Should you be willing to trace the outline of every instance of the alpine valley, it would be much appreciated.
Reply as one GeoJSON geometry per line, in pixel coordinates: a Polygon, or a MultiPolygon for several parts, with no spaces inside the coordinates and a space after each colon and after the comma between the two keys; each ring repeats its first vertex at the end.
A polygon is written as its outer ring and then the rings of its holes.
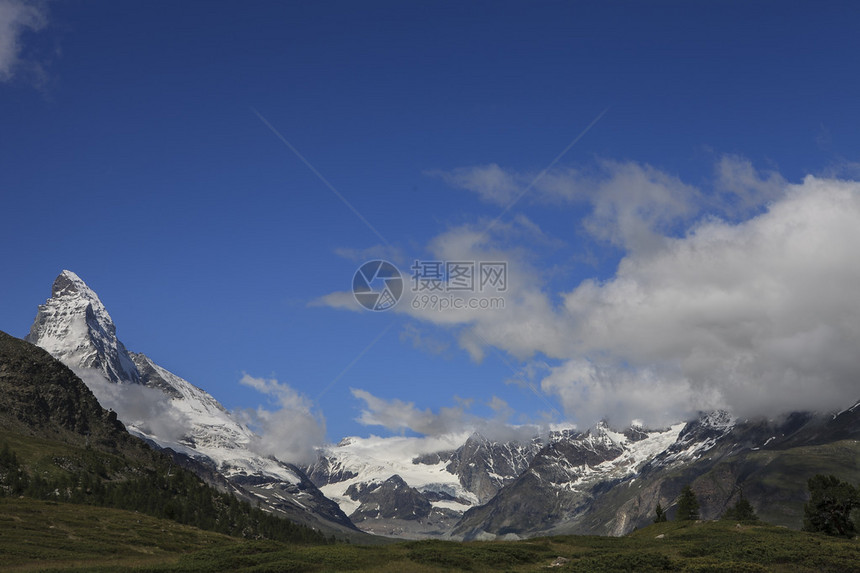
{"type": "Polygon", "coordinates": [[[860,482],[860,402],[849,402],[841,412],[794,412],[777,419],[736,419],[726,412],[707,412],[664,428],[612,428],[603,422],[591,428],[558,427],[516,440],[470,432],[434,437],[349,437],[319,450],[316,462],[302,467],[260,452],[258,436],[207,392],[164,369],[145,354],[131,352],[118,340],[114,323],[98,296],[74,273],[64,270],[54,281],[51,298],[41,305],[26,341],[41,347],[76,373],[105,407],[113,406],[128,431],[172,456],[175,461],[198,474],[207,483],[291,520],[339,536],[360,539],[363,532],[399,538],[512,539],[551,534],[594,534],[620,536],[652,522],[658,502],[672,518],[681,488],[690,483],[700,502],[702,519],[716,519],[743,494],[765,522],[800,529],[808,478],[819,473],[831,474],[853,483],[860,482]],[[143,412],[120,403],[144,395],[155,406],[143,412]]]}

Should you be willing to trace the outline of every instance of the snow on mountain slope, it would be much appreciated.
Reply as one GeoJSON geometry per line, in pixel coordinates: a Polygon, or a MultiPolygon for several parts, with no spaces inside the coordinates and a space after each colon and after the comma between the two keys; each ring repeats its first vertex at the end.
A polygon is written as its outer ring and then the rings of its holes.
{"type": "MultiPolygon", "coordinates": [[[[477,496],[479,504],[487,503],[502,487],[511,482],[527,468],[542,446],[542,440],[536,436],[524,441],[493,441],[480,434],[475,433],[459,448],[448,456],[449,463],[446,469],[457,476],[465,489],[477,496]]],[[[426,464],[433,459],[425,456],[419,460],[426,464]]],[[[551,432],[548,439],[552,440],[556,434],[551,432]]]]}
{"type": "Polygon", "coordinates": [[[216,400],[206,392],[154,363],[144,354],[131,354],[132,360],[143,374],[142,379],[147,386],[172,389],[170,403],[180,416],[189,421],[188,432],[181,440],[172,442],[155,436],[148,436],[163,447],[169,447],[195,457],[201,455],[215,462],[221,473],[227,477],[242,474],[259,474],[295,484],[301,481],[296,472],[271,458],[263,457],[253,451],[252,445],[256,437],[251,430],[239,422],[216,400]]]}
{"type": "Polygon", "coordinates": [[[623,432],[614,431],[603,422],[585,432],[565,431],[552,433],[548,442],[533,459],[529,467],[485,505],[468,510],[453,530],[454,537],[489,539],[499,536],[524,536],[550,532],[561,525],[573,523],[585,512],[599,493],[604,493],[620,483],[632,483],[648,463],[674,446],[688,424],[677,424],[667,429],[654,430],[632,427],[623,432]]]}
{"type": "Polygon", "coordinates": [[[685,425],[684,423],[672,425],[668,430],[644,432],[644,437],[637,440],[631,440],[626,434],[614,432],[606,426],[604,430],[605,435],[622,448],[622,452],[616,457],[598,464],[594,469],[596,475],[600,475],[602,479],[611,479],[635,475],[644,464],[666,450],[676,442],[685,425]]]}
{"type": "Polygon", "coordinates": [[[710,450],[735,427],[736,421],[727,411],[715,411],[702,415],[697,421],[686,424],[682,424],[676,440],[664,450],[653,455],[648,465],[657,467],[670,467],[694,461],[710,450]]]}
{"type": "Polygon", "coordinates": [[[494,442],[478,434],[464,432],[437,437],[344,438],[338,445],[325,448],[316,463],[306,469],[309,477],[331,499],[335,500],[359,527],[370,532],[407,538],[444,536],[465,511],[486,501],[523,471],[540,448],[539,442],[494,442]]]}
{"type": "Polygon", "coordinates": [[[649,430],[634,426],[621,433],[601,424],[583,433],[564,431],[551,433],[550,440],[533,459],[528,469],[503,488],[486,504],[468,509],[451,531],[451,537],[486,539],[563,534],[623,535],[652,521],[657,503],[672,513],[682,486],[692,483],[706,520],[719,517],[742,490],[752,500],[757,512],[798,528],[807,478],[826,469],[837,468],[848,475],[857,475],[856,439],[860,432],[860,409],[849,408],[834,416],[830,413],[794,413],[772,420],[757,419],[738,421],[725,411],[702,413],[696,419],[660,430],[649,430]],[[810,449],[818,448],[815,456],[806,459],[810,449]]]}
{"type": "Polygon", "coordinates": [[[677,424],[665,430],[645,430],[633,428],[624,433],[614,431],[602,422],[594,428],[584,433],[554,440],[549,447],[541,451],[532,469],[538,475],[552,475],[551,484],[558,488],[574,492],[599,482],[621,479],[636,475],[642,466],[659,454],[665,451],[675,443],[685,424],[677,424]]]}
{"type": "Polygon", "coordinates": [[[329,498],[335,500],[349,516],[360,504],[345,494],[352,485],[381,483],[396,475],[411,487],[423,492],[427,491],[444,493],[473,503],[477,503],[477,497],[462,486],[457,475],[446,471],[447,461],[441,460],[433,464],[415,463],[415,458],[423,454],[454,450],[462,445],[469,437],[468,433],[450,435],[438,438],[380,437],[361,438],[355,437],[344,438],[340,443],[321,452],[321,460],[309,469],[309,476],[329,498]],[[320,464],[325,464],[325,476],[320,464]]]}

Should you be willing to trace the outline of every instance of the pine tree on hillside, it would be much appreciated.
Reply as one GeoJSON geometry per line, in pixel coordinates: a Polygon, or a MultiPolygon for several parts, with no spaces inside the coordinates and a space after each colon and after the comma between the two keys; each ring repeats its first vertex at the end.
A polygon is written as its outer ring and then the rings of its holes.
{"type": "Polygon", "coordinates": [[[810,501],[804,506],[804,531],[820,532],[830,535],[851,538],[857,533],[857,525],[851,519],[852,510],[860,506],[860,493],[854,486],[847,482],[843,482],[833,475],[826,476],[819,474],[807,480],[811,497],[810,501]]]}
{"type": "Polygon", "coordinates": [[[659,523],[667,521],[667,516],[659,501],[655,509],[655,514],[654,523],[659,523]]]}
{"type": "Polygon", "coordinates": [[[721,519],[745,522],[758,522],[759,518],[755,513],[754,509],[748,500],[744,497],[743,492],[740,492],[740,497],[732,508],[728,509],[723,515],[721,519]]]}
{"type": "Polygon", "coordinates": [[[699,503],[689,484],[685,485],[681,492],[678,502],[677,520],[684,521],[694,521],[699,519],[699,503]]]}

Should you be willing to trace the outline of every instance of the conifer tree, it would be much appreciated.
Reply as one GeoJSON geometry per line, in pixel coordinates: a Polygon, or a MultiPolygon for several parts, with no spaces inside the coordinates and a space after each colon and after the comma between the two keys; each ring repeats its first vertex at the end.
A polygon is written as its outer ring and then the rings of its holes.
{"type": "Polygon", "coordinates": [[[667,517],[659,501],[655,509],[655,515],[654,522],[656,523],[667,522],[667,517]]]}
{"type": "Polygon", "coordinates": [[[860,507],[860,493],[852,484],[839,480],[836,476],[819,474],[807,480],[811,497],[810,501],[804,506],[804,531],[820,532],[830,535],[852,538],[856,533],[858,528],[851,518],[852,509],[860,507]]]}
{"type": "Polygon", "coordinates": [[[744,496],[742,491],[739,498],[733,507],[727,510],[722,517],[722,519],[739,521],[744,522],[755,522],[760,521],[754,509],[748,500],[744,496]]]}
{"type": "Polygon", "coordinates": [[[699,519],[699,503],[689,484],[682,489],[678,502],[677,519],[681,521],[694,521],[699,519]]]}

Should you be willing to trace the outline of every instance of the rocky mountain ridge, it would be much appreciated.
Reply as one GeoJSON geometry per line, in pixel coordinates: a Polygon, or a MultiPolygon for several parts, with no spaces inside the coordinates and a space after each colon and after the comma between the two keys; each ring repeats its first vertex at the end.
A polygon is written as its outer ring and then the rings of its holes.
{"type": "Polygon", "coordinates": [[[704,414],[695,420],[633,441],[619,440],[617,434],[605,428],[547,445],[536,455],[529,468],[485,505],[468,510],[452,531],[454,536],[467,539],[514,538],[553,534],[587,534],[622,535],[652,522],[658,502],[672,517],[681,487],[690,483],[700,502],[702,519],[716,519],[743,494],[764,520],[799,529],[806,495],[806,480],[817,473],[832,473],[852,482],[860,481],[860,402],[839,413],[795,413],[772,420],[736,420],[723,411],[704,414]]]}

